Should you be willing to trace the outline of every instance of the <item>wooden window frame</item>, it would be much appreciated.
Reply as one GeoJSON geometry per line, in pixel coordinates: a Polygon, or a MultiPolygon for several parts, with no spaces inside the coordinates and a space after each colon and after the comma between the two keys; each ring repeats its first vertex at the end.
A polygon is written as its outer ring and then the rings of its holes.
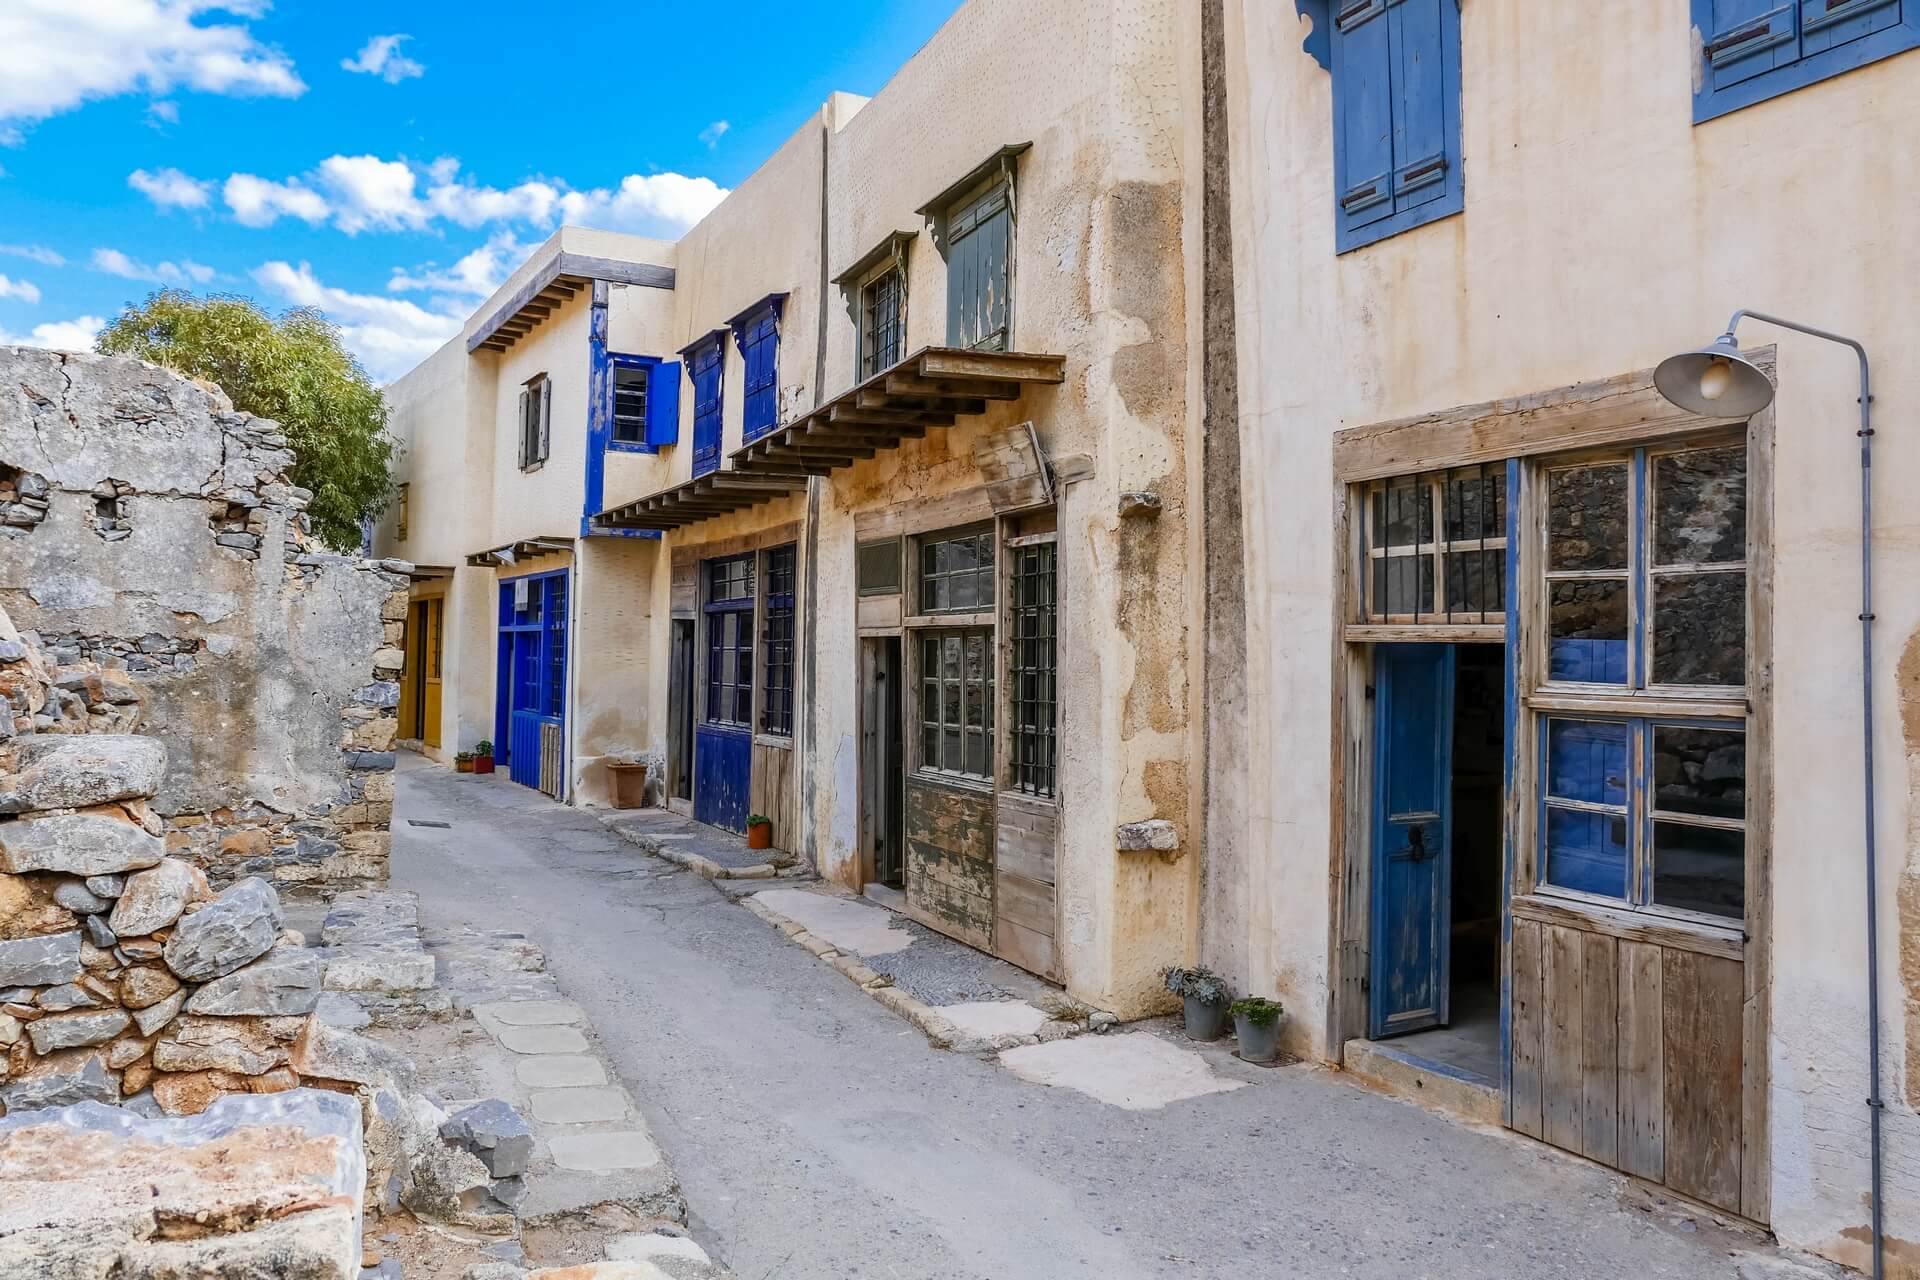
{"type": "Polygon", "coordinates": [[[407,539],[409,530],[410,482],[402,481],[397,484],[395,492],[395,528],[394,539],[396,543],[404,543],[407,539]]]}
{"type": "MultiPolygon", "coordinates": [[[[997,604],[1005,595],[999,580],[1006,558],[998,552],[998,521],[990,518],[923,531],[903,537],[903,598],[910,612],[902,620],[907,703],[905,708],[909,731],[905,745],[910,776],[927,782],[992,792],[1005,773],[999,753],[1003,750],[1004,734],[995,733],[1005,711],[998,703],[1005,696],[1006,676],[997,604]],[[925,683],[923,641],[928,635],[982,636],[986,645],[985,704],[986,767],[983,773],[946,769],[925,759],[923,702],[925,683]],[[984,571],[990,597],[971,609],[929,609],[924,602],[925,578],[921,570],[923,548],[963,538],[980,538],[994,558],[984,571]]],[[[963,757],[965,749],[965,719],[961,723],[963,757]]],[[[960,701],[964,712],[964,687],[960,701]]],[[[977,567],[969,573],[984,572],[977,567]]]]}
{"type": "MultiPolygon", "coordinates": [[[[1446,536],[1446,502],[1448,485],[1468,467],[1451,467],[1373,480],[1361,494],[1360,540],[1363,559],[1359,584],[1361,627],[1491,628],[1504,635],[1506,611],[1465,610],[1453,611],[1446,607],[1450,555],[1501,551],[1503,579],[1508,546],[1503,517],[1501,534],[1455,540],[1446,536]],[[1406,480],[1424,487],[1430,505],[1431,539],[1404,545],[1375,546],[1373,509],[1376,500],[1383,500],[1406,480]],[[1395,558],[1429,559],[1432,565],[1434,610],[1396,613],[1377,607],[1374,567],[1381,561],[1395,558]]],[[[1468,464],[1486,473],[1488,464],[1468,464]]]]}
{"type": "Polygon", "coordinates": [[[858,370],[859,380],[863,381],[895,365],[905,353],[908,299],[905,261],[888,259],[875,267],[861,279],[856,290],[856,307],[858,370]],[[875,291],[892,281],[895,293],[895,307],[892,325],[892,344],[888,352],[889,358],[882,362],[875,331],[875,291]]]}
{"type": "Polygon", "coordinates": [[[914,773],[923,779],[985,790],[995,789],[997,700],[999,696],[997,629],[991,625],[945,626],[914,627],[910,633],[916,659],[912,708],[914,773]],[[944,645],[949,640],[959,640],[963,654],[971,642],[978,639],[983,654],[980,679],[970,679],[964,671],[955,679],[928,673],[924,650],[929,643],[944,645]],[[938,762],[927,760],[925,736],[930,727],[943,743],[948,730],[960,733],[961,768],[948,767],[943,744],[938,762]],[[972,729],[965,720],[965,709],[969,687],[978,687],[984,722],[979,730],[972,729]],[[939,684],[941,715],[933,721],[926,720],[924,709],[927,684],[939,684]],[[970,736],[977,733],[982,737],[982,770],[965,768],[970,736]],[[949,723],[944,714],[949,685],[955,691],[960,718],[949,723]]]}
{"type": "Polygon", "coordinates": [[[1055,801],[1058,794],[1059,670],[1058,654],[1060,573],[1057,532],[1005,538],[1007,624],[1005,689],[1007,762],[1003,774],[1009,792],[1041,802],[1055,801]],[[1021,586],[1024,578],[1042,576],[1023,571],[1027,558],[1046,559],[1047,599],[1041,603],[1024,602],[1021,586]],[[1027,699],[1020,695],[1028,679],[1047,681],[1047,697],[1027,699]],[[1042,617],[1046,620],[1041,634],[1030,634],[1026,630],[1042,617]],[[1036,648],[1045,650],[1045,662],[1031,660],[1036,648]]]}
{"type": "Polygon", "coordinates": [[[517,423],[517,433],[521,472],[532,473],[541,469],[550,454],[550,427],[552,382],[547,373],[541,372],[534,375],[523,383],[517,423]]]}
{"type": "MultiPolygon", "coordinates": [[[[1017,211],[1014,176],[1010,169],[997,171],[948,203],[942,216],[936,241],[947,261],[947,286],[950,293],[954,286],[953,259],[961,244],[979,230],[978,222],[955,235],[954,224],[996,197],[1004,199],[1007,228],[1003,277],[1006,293],[1006,317],[1003,325],[968,342],[951,332],[947,334],[948,344],[966,349],[1011,352],[1015,350],[1017,211]]],[[[949,297],[947,309],[951,317],[952,303],[949,297]]]]}
{"type": "Polygon", "coordinates": [[[655,369],[662,363],[659,358],[610,352],[608,359],[611,367],[607,393],[611,399],[608,409],[608,427],[605,447],[607,451],[652,454],[657,453],[657,444],[648,438],[652,432],[655,369]],[[621,376],[622,372],[639,377],[642,406],[637,439],[623,439],[619,434],[621,421],[618,411],[621,376]]]}
{"type": "Polygon", "coordinates": [[[759,678],[755,693],[758,734],[790,741],[794,732],[796,658],[797,654],[798,544],[790,543],[759,550],[758,596],[759,678]],[[785,569],[776,569],[776,557],[785,557],[785,569]],[[779,684],[775,682],[776,671],[785,677],[779,684]],[[785,591],[777,589],[784,576],[785,591]],[[784,626],[784,635],[775,634],[784,626]]]}
{"type": "Polygon", "coordinates": [[[702,559],[699,584],[705,629],[701,637],[704,663],[700,692],[701,723],[735,731],[751,731],[755,720],[755,700],[759,695],[756,615],[759,607],[758,556],[752,552],[702,559]],[[735,705],[727,712],[738,712],[740,635],[746,636],[748,663],[748,709],[744,719],[731,714],[715,716],[715,696],[723,688],[735,705]],[[714,570],[744,564],[745,595],[715,596],[714,570]],[[716,653],[725,653],[733,667],[725,679],[716,680],[713,663],[716,653]],[[734,617],[735,644],[719,644],[723,616],[734,617]]]}
{"type": "Polygon", "coordinates": [[[1001,560],[994,521],[924,533],[912,540],[913,616],[929,618],[964,618],[980,615],[992,615],[1002,593],[998,590],[997,576],[1001,560]],[[977,563],[970,569],[928,573],[923,566],[924,552],[932,547],[969,539],[985,549],[991,560],[985,565],[977,563]],[[977,599],[964,607],[950,604],[935,607],[927,602],[926,588],[930,579],[940,577],[950,589],[954,581],[963,574],[970,577],[977,592],[984,580],[987,590],[986,600],[977,599]]]}

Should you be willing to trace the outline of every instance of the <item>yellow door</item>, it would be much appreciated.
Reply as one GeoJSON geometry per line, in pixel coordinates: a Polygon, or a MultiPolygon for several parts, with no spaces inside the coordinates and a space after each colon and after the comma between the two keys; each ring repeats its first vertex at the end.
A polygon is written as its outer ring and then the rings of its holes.
{"type": "Polygon", "coordinates": [[[423,694],[423,718],[422,737],[426,745],[436,747],[440,746],[444,597],[437,597],[426,601],[426,622],[424,643],[425,676],[423,694]]]}

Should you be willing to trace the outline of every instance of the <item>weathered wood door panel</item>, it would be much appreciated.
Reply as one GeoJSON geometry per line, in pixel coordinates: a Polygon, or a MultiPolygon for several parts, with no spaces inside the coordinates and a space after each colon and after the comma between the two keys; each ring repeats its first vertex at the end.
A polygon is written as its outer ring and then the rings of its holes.
{"type": "Polygon", "coordinates": [[[1744,1092],[1748,1073],[1762,1068],[1746,1052],[1743,961],[1685,947],[1623,937],[1520,915],[1513,922],[1510,956],[1510,1123],[1512,1128],[1733,1213],[1755,1214],[1757,1206],[1743,1203],[1744,1092]]]}
{"type": "Polygon", "coordinates": [[[696,728],[694,758],[694,816],[699,821],[744,834],[748,812],[752,734],[746,730],[726,729],[702,723],[696,728]]]}
{"type": "Polygon", "coordinates": [[[908,914],[933,928],[986,951],[994,949],[994,799],[991,794],[908,779],[905,789],[906,902],[908,914]]]}
{"type": "Polygon", "coordinates": [[[1443,1024],[1447,1019],[1451,757],[1454,649],[1445,644],[1389,644],[1376,647],[1377,758],[1375,775],[1374,894],[1370,1034],[1377,1039],[1443,1024]]]}
{"type": "Polygon", "coordinates": [[[1058,812],[1053,803],[1016,794],[1001,794],[998,804],[995,847],[995,939],[997,953],[1016,965],[1049,978],[1057,978],[1055,854],[1058,812]]]}

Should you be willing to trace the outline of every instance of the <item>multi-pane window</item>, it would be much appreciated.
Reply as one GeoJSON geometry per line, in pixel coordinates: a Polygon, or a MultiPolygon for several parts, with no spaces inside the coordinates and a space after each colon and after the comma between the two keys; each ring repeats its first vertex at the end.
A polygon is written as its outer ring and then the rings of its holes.
{"type": "Polygon", "coordinates": [[[1011,547],[1011,646],[1010,663],[1012,727],[1010,770],[1013,789],[1037,796],[1053,796],[1055,785],[1056,753],[1056,719],[1057,545],[1051,542],[1011,547]]]}
{"type": "Polygon", "coordinates": [[[613,366],[614,402],[612,420],[612,441],[623,444],[645,444],[647,440],[647,400],[650,369],[643,364],[622,364],[613,366]]]}
{"type": "Polygon", "coordinates": [[[771,735],[791,736],[793,728],[794,631],[795,613],[795,546],[789,545],[766,551],[764,614],[764,677],[761,731],[771,735]]]}
{"type": "Polygon", "coordinates": [[[706,680],[707,703],[706,720],[713,724],[750,728],[752,720],[754,649],[753,638],[754,558],[751,554],[706,562],[706,616],[708,640],[706,680]]]}
{"type": "Polygon", "coordinates": [[[1366,620],[1371,623],[1484,624],[1504,622],[1507,543],[1506,469],[1503,462],[1399,477],[1375,483],[1366,493],[1364,590],[1366,620]]]}
{"type": "Polygon", "coordinates": [[[964,532],[920,540],[919,611],[924,614],[985,611],[994,607],[994,535],[991,525],[964,532]]]}
{"type": "Polygon", "coordinates": [[[983,780],[992,779],[994,695],[994,633],[990,627],[919,632],[921,700],[921,767],[925,770],[983,780]]]}
{"type": "Polygon", "coordinates": [[[565,683],[567,602],[567,578],[557,575],[546,579],[546,623],[547,631],[546,658],[548,665],[544,714],[551,717],[563,716],[566,698],[565,683]]]}
{"type": "Polygon", "coordinates": [[[982,194],[957,206],[946,218],[948,274],[948,344],[972,349],[1005,350],[1009,347],[1012,228],[1012,204],[1008,185],[1001,181],[982,194]]]}
{"type": "Polygon", "coordinates": [[[1542,767],[1540,884],[1636,907],[1738,920],[1744,915],[1746,850],[1746,458],[1743,444],[1633,450],[1630,454],[1547,467],[1543,476],[1547,683],[1585,685],[1579,714],[1545,713],[1540,718],[1542,767]],[[1661,713],[1661,697],[1679,692],[1690,699],[1685,716],[1661,713]]]}
{"type": "Polygon", "coordinates": [[[891,367],[901,359],[904,324],[904,307],[905,295],[903,273],[898,267],[892,267],[867,283],[860,292],[860,374],[863,379],[891,367]]]}

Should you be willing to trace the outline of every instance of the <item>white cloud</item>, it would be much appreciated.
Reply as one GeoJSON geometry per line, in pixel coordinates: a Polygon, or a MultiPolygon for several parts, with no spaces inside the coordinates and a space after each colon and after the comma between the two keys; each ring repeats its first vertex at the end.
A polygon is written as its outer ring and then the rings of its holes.
{"type": "Polygon", "coordinates": [[[83,315],[72,320],[44,323],[36,326],[25,335],[11,335],[0,329],[0,345],[23,345],[64,351],[87,352],[93,349],[95,339],[105,326],[105,321],[98,316],[83,315]]]}
{"type": "Polygon", "coordinates": [[[282,182],[273,182],[253,175],[236,173],[227,179],[223,188],[223,198],[240,224],[252,227],[270,226],[282,216],[297,217],[313,225],[325,221],[330,207],[322,197],[295,179],[282,182]]]}
{"type": "Polygon", "coordinates": [[[483,298],[493,293],[526,255],[527,249],[509,230],[494,234],[485,244],[457,260],[451,268],[443,271],[431,263],[411,272],[396,267],[387,285],[389,292],[429,291],[483,298]]]}
{"type": "Polygon", "coordinates": [[[179,109],[177,104],[171,101],[162,100],[150,103],[147,110],[147,124],[157,129],[163,124],[177,124],[179,120],[179,109]]]}
{"type": "Polygon", "coordinates": [[[321,283],[305,261],[296,267],[284,261],[268,261],[252,273],[258,284],[295,305],[317,308],[340,326],[345,342],[373,375],[386,380],[403,374],[460,331],[465,316],[452,310],[433,311],[403,299],[355,293],[321,283]]]}
{"type": "Polygon", "coordinates": [[[167,167],[151,173],[144,169],[137,169],[128,176],[128,185],[146,196],[157,207],[202,208],[208,204],[212,183],[190,177],[177,168],[167,167]]]}
{"type": "Polygon", "coordinates": [[[181,286],[209,283],[217,275],[213,268],[184,259],[179,263],[164,261],[150,265],[132,258],[118,249],[95,248],[90,264],[96,270],[135,281],[181,286]]]}
{"type": "Polygon", "coordinates": [[[318,183],[330,193],[335,225],[352,235],[366,229],[398,230],[421,229],[431,219],[431,213],[415,194],[416,176],[404,160],[385,161],[371,155],[353,156],[334,155],[321,163],[317,172],[318,183]]]}
{"type": "Polygon", "coordinates": [[[730,129],[730,123],[723,119],[714,122],[699,132],[698,137],[710,150],[715,148],[720,140],[730,129]]]}
{"type": "Polygon", "coordinates": [[[0,299],[13,298],[35,305],[41,301],[41,293],[37,286],[27,280],[14,280],[0,273],[0,299]]]}
{"type": "Polygon", "coordinates": [[[45,265],[56,267],[65,265],[64,257],[52,249],[37,245],[0,244],[0,255],[19,257],[45,265]]]}
{"type": "Polygon", "coordinates": [[[404,34],[372,36],[355,58],[342,60],[341,67],[350,72],[378,75],[389,84],[396,84],[405,79],[422,76],[425,68],[418,62],[399,53],[398,45],[411,37],[404,34]]]}
{"type": "Polygon", "coordinates": [[[430,167],[429,175],[434,181],[427,193],[428,202],[436,214],[463,227],[475,227],[490,222],[518,221],[545,225],[551,220],[564,191],[563,187],[538,179],[526,181],[507,189],[472,185],[457,178],[458,162],[442,159],[430,167]]]}
{"type": "Polygon", "coordinates": [[[564,222],[645,234],[677,234],[701,220],[728,192],[705,177],[692,177],[670,172],[651,175],[628,175],[613,192],[603,189],[567,193],[560,199],[560,213],[564,222]]]}
{"type": "Polygon", "coordinates": [[[179,87],[232,96],[298,97],[306,88],[285,53],[256,41],[244,21],[196,21],[209,13],[222,12],[239,19],[259,16],[266,5],[224,0],[8,0],[0,6],[0,122],[31,123],[77,107],[86,101],[139,91],[160,95],[179,87]]]}

